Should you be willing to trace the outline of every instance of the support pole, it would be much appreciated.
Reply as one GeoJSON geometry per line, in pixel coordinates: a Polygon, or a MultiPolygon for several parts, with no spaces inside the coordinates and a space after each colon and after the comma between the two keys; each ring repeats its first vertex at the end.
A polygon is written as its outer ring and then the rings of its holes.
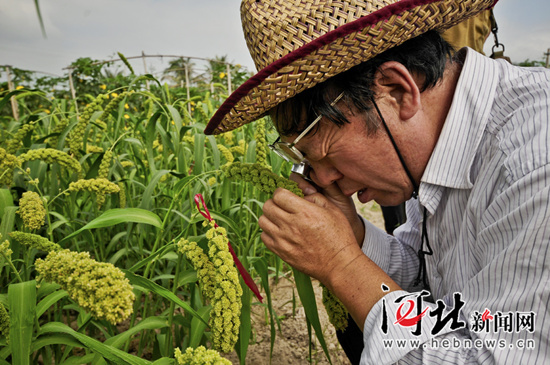
{"type": "MultiPolygon", "coordinates": [[[[190,99],[190,83],[189,76],[188,63],[186,62],[184,62],[185,74],[185,78],[187,94],[188,103],[187,103],[189,115],[191,116],[191,106],[189,101],[190,99]]],[[[182,60],[183,62],[183,57],[182,60]]]]}
{"type": "Polygon", "coordinates": [[[545,52],[546,58],[546,63],[545,67],[548,68],[549,66],[549,59],[550,53],[550,49],[549,47],[546,53],[545,52]]]}
{"type": "MultiPolygon", "coordinates": [[[[15,120],[19,120],[18,108],[18,104],[17,101],[13,95],[10,99],[11,102],[12,112],[15,120]]],[[[5,69],[7,74],[7,78],[8,86],[10,92],[14,90],[15,89],[13,84],[11,80],[11,70],[10,66],[6,66],[5,69]]]]}
{"type": "MultiPolygon", "coordinates": [[[[143,50],[142,53],[142,58],[144,66],[144,70],[145,74],[148,74],[148,72],[145,58],[146,56],[143,50]]],[[[146,79],[146,87],[148,91],[150,91],[149,80],[146,79]]]]}
{"type": "Polygon", "coordinates": [[[69,74],[68,72],[69,78],[69,84],[72,98],[74,102],[75,108],[76,113],[78,113],[78,106],[76,98],[76,94],[73,81],[72,74],[72,68],[69,68],[69,74]]]}
{"type": "Polygon", "coordinates": [[[228,64],[226,64],[227,83],[228,85],[228,94],[229,96],[232,92],[231,76],[231,72],[230,65],[228,64]]]}

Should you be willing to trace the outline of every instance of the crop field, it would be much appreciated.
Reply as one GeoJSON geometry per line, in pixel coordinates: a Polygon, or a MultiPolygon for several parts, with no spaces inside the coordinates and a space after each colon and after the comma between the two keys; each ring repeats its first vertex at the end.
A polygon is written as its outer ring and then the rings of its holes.
{"type": "MultiPolygon", "coordinates": [[[[0,364],[178,364],[227,363],[220,355],[234,352],[243,365],[252,339],[251,310],[260,306],[270,330],[271,349],[279,330],[279,316],[273,309],[269,285],[281,277],[293,277],[297,300],[304,306],[311,341],[315,339],[329,356],[318,315],[311,279],[289,267],[263,246],[257,222],[264,202],[278,185],[299,192],[287,178],[290,166],[268,150],[266,140],[273,141],[277,134],[265,119],[217,137],[202,134],[206,123],[228,93],[221,80],[206,87],[196,86],[190,91],[147,75],[92,77],[76,73],[77,99],[72,99],[68,90],[57,89],[43,80],[0,91],[0,326],[0,364]],[[17,101],[17,119],[12,112],[12,100],[17,101]]],[[[339,303],[328,294],[326,301],[335,325],[342,325],[339,303]]],[[[216,78],[229,77],[220,71],[215,71],[216,78]]]]}

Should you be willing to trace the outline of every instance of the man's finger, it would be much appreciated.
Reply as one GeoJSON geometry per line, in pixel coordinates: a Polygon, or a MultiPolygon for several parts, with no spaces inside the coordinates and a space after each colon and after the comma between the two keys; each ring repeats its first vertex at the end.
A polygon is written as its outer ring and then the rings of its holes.
{"type": "Polygon", "coordinates": [[[318,194],[314,194],[304,197],[304,199],[316,205],[324,208],[328,207],[329,204],[331,204],[323,194],[317,193],[318,194]]]}
{"type": "Polygon", "coordinates": [[[317,188],[310,182],[306,180],[300,175],[295,173],[291,173],[290,178],[290,180],[294,181],[299,185],[297,186],[301,189],[305,196],[313,194],[318,192],[317,188]]]}
{"type": "Polygon", "coordinates": [[[290,191],[283,188],[277,188],[274,193],[272,199],[274,203],[281,209],[288,213],[293,214],[301,212],[308,208],[309,203],[304,199],[299,197],[290,191]]]}

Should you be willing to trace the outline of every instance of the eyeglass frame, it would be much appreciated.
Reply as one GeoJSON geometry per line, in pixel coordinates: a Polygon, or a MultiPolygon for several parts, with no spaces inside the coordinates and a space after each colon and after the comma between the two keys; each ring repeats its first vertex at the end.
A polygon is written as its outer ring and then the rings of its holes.
{"type": "MultiPolygon", "coordinates": [[[[282,158],[288,162],[296,164],[300,164],[304,162],[305,158],[303,155],[295,146],[323,117],[323,115],[318,115],[314,120],[293,142],[286,142],[280,141],[280,135],[271,145],[270,143],[269,148],[282,158]],[[298,158],[293,158],[290,156],[280,147],[281,145],[286,147],[290,151],[298,158]]],[[[331,102],[330,106],[335,106],[338,101],[344,96],[344,92],[342,92],[331,102]]]]}

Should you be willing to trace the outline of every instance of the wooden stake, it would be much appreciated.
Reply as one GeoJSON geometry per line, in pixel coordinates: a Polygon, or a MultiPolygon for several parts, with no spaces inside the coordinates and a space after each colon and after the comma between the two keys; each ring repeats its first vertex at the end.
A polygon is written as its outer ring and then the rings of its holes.
{"type": "Polygon", "coordinates": [[[228,95],[232,93],[231,75],[231,71],[230,66],[229,64],[226,64],[226,68],[227,72],[226,71],[227,77],[228,91],[228,95]]]}
{"type": "MultiPolygon", "coordinates": [[[[142,53],[142,58],[144,66],[144,70],[145,74],[148,74],[147,67],[145,59],[146,56],[143,50],[142,53]]],[[[150,91],[149,80],[146,79],[146,87],[148,91],[150,91]]]]}
{"type": "Polygon", "coordinates": [[[69,69],[69,84],[71,92],[71,95],[75,105],[75,110],[78,114],[78,106],[76,98],[76,94],[73,81],[72,74],[72,70],[74,69],[69,69]]]}
{"type": "MultiPolygon", "coordinates": [[[[15,120],[19,119],[18,109],[18,105],[17,101],[13,95],[10,99],[12,108],[12,112],[15,120]]],[[[6,66],[5,68],[7,75],[8,87],[10,92],[14,90],[15,89],[13,84],[11,80],[11,75],[10,70],[11,72],[10,66],[6,66]]]]}
{"type": "MultiPolygon", "coordinates": [[[[190,99],[190,88],[189,73],[188,66],[187,62],[184,62],[185,71],[185,75],[186,85],[187,95],[188,103],[187,103],[189,115],[191,116],[191,106],[189,101],[190,99]]],[[[182,60],[183,62],[183,57],[182,60]]]]}

